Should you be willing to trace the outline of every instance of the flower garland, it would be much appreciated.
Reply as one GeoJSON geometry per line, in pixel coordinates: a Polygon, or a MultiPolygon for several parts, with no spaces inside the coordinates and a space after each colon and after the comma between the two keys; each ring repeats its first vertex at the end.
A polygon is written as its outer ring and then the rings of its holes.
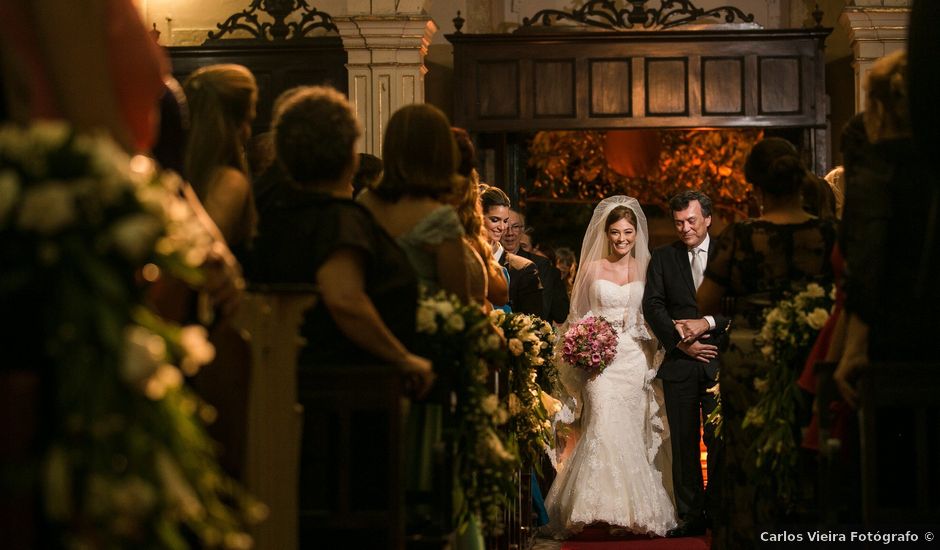
{"type": "Polygon", "coordinates": [[[201,423],[215,414],[181,383],[214,357],[202,326],[181,327],[165,321],[144,306],[144,280],[153,280],[162,271],[195,285],[203,281],[201,266],[213,241],[179,193],[182,182],[174,176],[158,174],[149,158],[130,158],[106,137],[76,134],[62,123],[38,123],[25,129],[8,126],[0,128],[0,297],[18,317],[4,321],[2,340],[5,350],[29,346],[35,360],[27,366],[43,380],[42,407],[50,422],[43,435],[40,480],[46,537],[57,547],[124,547],[141,544],[166,548],[187,548],[194,542],[208,548],[248,548],[253,543],[244,526],[265,516],[265,508],[247,497],[236,483],[222,474],[201,423]]]}
{"type": "Polygon", "coordinates": [[[451,436],[454,446],[456,486],[455,495],[455,520],[460,531],[475,517],[479,518],[485,531],[497,535],[502,528],[503,511],[514,488],[514,476],[520,465],[519,455],[514,441],[501,429],[510,419],[509,411],[487,387],[488,375],[506,361],[505,340],[500,332],[478,306],[461,304],[458,297],[441,292],[432,296],[423,295],[419,301],[417,313],[418,352],[432,358],[437,379],[436,386],[452,391],[455,398],[455,422],[451,436]]]}
{"type": "Polygon", "coordinates": [[[802,290],[778,302],[776,306],[765,311],[764,322],[756,342],[769,367],[764,378],[754,378],[754,388],[761,397],[746,413],[741,427],[755,429],[754,449],[758,469],[768,473],[776,484],[775,489],[784,502],[792,503],[796,489],[797,443],[795,430],[800,396],[795,381],[799,374],[798,369],[805,361],[819,332],[828,320],[835,298],[835,286],[828,292],[817,283],[810,283],[802,290]]]}
{"type": "Polygon", "coordinates": [[[495,310],[489,314],[494,325],[502,330],[507,342],[509,357],[505,365],[509,388],[503,401],[509,412],[508,430],[514,439],[523,464],[534,468],[536,472],[541,473],[541,457],[546,449],[555,446],[550,418],[560,409],[560,403],[543,390],[539,383],[539,373],[545,371],[544,377],[549,380],[557,376],[552,359],[556,337],[551,325],[537,316],[518,313],[505,313],[501,310],[495,310]]]}

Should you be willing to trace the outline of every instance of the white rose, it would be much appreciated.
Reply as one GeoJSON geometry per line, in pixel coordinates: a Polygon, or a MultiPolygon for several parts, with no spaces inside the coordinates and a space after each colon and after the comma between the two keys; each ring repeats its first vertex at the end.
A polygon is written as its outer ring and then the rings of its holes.
{"type": "Polygon", "coordinates": [[[491,415],[497,411],[498,407],[498,399],[496,395],[490,393],[481,403],[481,407],[484,412],[491,415]]]}
{"type": "Polygon", "coordinates": [[[166,349],[164,340],[145,328],[138,325],[130,325],[125,330],[125,342],[124,353],[120,372],[122,379],[130,385],[136,387],[141,387],[147,379],[155,373],[159,364],[164,360],[166,349]]]}
{"type": "Polygon", "coordinates": [[[487,338],[487,345],[488,349],[493,350],[498,349],[500,346],[502,341],[499,335],[495,334],[490,334],[487,338]]]}
{"type": "Polygon", "coordinates": [[[508,346],[510,351],[513,355],[518,356],[523,352],[524,348],[523,344],[520,340],[516,338],[509,339],[508,346]]]}
{"type": "Polygon", "coordinates": [[[514,460],[515,457],[507,451],[496,433],[489,429],[486,439],[487,447],[492,457],[498,460],[509,461],[514,460]]]}
{"type": "Polygon", "coordinates": [[[15,205],[20,193],[20,185],[18,179],[14,173],[9,171],[0,172],[0,228],[5,224],[10,213],[15,205]]]}
{"type": "Polygon", "coordinates": [[[144,392],[147,397],[155,401],[162,399],[170,389],[175,389],[181,386],[183,378],[180,370],[174,366],[167,364],[161,364],[156,371],[146,382],[144,392]]]}
{"type": "Polygon", "coordinates": [[[136,196],[144,208],[150,212],[156,213],[172,221],[184,221],[189,215],[186,206],[180,201],[172,201],[168,199],[166,190],[160,187],[152,186],[146,186],[137,189],[136,196]]]}
{"type": "Polygon", "coordinates": [[[829,317],[829,312],[822,308],[815,308],[811,313],[806,316],[807,323],[814,329],[819,330],[825,325],[829,317]]]}
{"type": "Polygon", "coordinates": [[[64,228],[73,222],[76,217],[76,210],[72,193],[68,185],[61,182],[52,182],[43,184],[28,190],[24,194],[19,214],[18,225],[24,230],[33,230],[45,235],[50,235],[64,228]]]}
{"type": "Polygon", "coordinates": [[[110,231],[110,238],[117,250],[127,259],[133,262],[143,261],[153,249],[154,244],[163,227],[162,221],[149,214],[139,213],[123,217],[114,224],[110,231]]]}
{"type": "Polygon", "coordinates": [[[190,325],[182,328],[180,332],[180,346],[182,347],[184,356],[181,362],[181,368],[186,375],[191,376],[197,373],[200,367],[212,361],[215,357],[215,348],[208,340],[208,335],[207,331],[203,326],[197,325],[190,325]]]}
{"type": "Polygon", "coordinates": [[[47,149],[57,148],[64,144],[69,135],[70,131],[69,127],[64,122],[51,120],[46,119],[33,122],[29,129],[30,137],[47,149]]]}
{"type": "Polygon", "coordinates": [[[819,284],[815,283],[810,283],[806,288],[804,292],[806,296],[813,298],[819,298],[825,296],[825,291],[819,284]]]}
{"type": "Polygon", "coordinates": [[[417,314],[417,331],[420,333],[435,334],[437,330],[436,316],[434,311],[427,307],[419,307],[417,314]]]}
{"type": "Polygon", "coordinates": [[[520,401],[516,395],[517,394],[511,393],[508,399],[508,407],[510,414],[515,415],[519,413],[521,409],[520,401]]]}
{"type": "Polygon", "coordinates": [[[442,300],[434,303],[434,308],[441,316],[446,318],[454,312],[454,306],[448,301],[442,300]]]}
{"type": "Polygon", "coordinates": [[[446,326],[449,331],[455,333],[464,330],[465,326],[465,322],[462,316],[458,314],[454,314],[447,318],[446,326]]]}

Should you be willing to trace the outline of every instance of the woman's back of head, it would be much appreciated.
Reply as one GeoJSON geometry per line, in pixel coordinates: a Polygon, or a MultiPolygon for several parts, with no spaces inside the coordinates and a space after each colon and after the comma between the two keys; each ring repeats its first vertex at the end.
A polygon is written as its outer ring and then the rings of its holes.
{"type": "Polygon", "coordinates": [[[874,63],[866,77],[865,86],[866,93],[865,122],[866,131],[871,142],[895,136],[906,136],[910,134],[911,128],[908,100],[907,73],[907,53],[902,50],[883,57],[874,63]]]}
{"type": "Polygon", "coordinates": [[[355,145],[362,132],[354,110],[343,94],[332,88],[320,86],[306,86],[290,91],[276,110],[273,125],[277,157],[296,181],[302,184],[334,183],[345,177],[353,178],[353,169],[358,159],[355,153],[355,145]]]}
{"type": "Polygon", "coordinates": [[[765,194],[778,197],[785,197],[799,194],[805,184],[808,175],[797,150],[789,141],[781,138],[773,137],[761,140],[753,147],[746,160],[744,169],[746,179],[765,194]]]}
{"type": "Polygon", "coordinates": [[[258,91],[254,76],[246,67],[233,64],[203,66],[187,78],[184,87],[190,115],[190,125],[185,157],[186,175],[199,193],[203,194],[215,169],[226,166],[238,169],[247,175],[248,170],[243,151],[250,133],[250,124],[254,117],[258,91]]]}
{"type": "Polygon", "coordinates": [[[453,193],[455,185],[460,157],[447,117],[437,108],[428,104],[413,104],[404,107],[395,112],[388,123],[383,143],[383,160],[385,168],[382,178],[373,191],[384,200],[394,201],[404,196],[442,198],[453,193]]]}

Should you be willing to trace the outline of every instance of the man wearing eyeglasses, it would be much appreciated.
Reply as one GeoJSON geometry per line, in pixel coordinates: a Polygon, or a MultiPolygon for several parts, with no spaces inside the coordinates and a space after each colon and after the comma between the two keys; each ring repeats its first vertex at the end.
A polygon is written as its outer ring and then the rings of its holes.
{"type": "Polygon", "coordinates": [[[530,260],[536,264],[543,289],[542,297],[543,305],[540,316],[549,322],[563,323],[567,318],[569,306],[569,299],[559,271],[548,258],[533,253],[525,250],[521,247],[521,238],[525,231],[525,217],[515,210],[509,209],[509,224],[500,241],[504,248],[509,252],[530,260]]]}

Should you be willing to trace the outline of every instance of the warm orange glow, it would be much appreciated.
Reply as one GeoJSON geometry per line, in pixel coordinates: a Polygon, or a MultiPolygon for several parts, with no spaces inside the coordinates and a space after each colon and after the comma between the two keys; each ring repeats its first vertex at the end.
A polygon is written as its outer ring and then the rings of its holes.
{"type": "Polygon", "coordinates": [[[630,178],[644,177],[653,172],[658,166],[658,161],[662,148],[659,132],[654,130],[612,130],[607,132],[604,150],[607,163],[610,168],[621,175],[630,178]]]}
{"type": "Polygon", "coordinates": [[[644,205],[656,205],[666,210],[670,196],[685,189],[698,189],[712,196],[717,212],[727,218],[738,218],[747,216],[746,206],[752,187],[744,180],[743,165],[750,147],[763,135],[759,130],[732,130],[692,129],[680,130],[554,131],[538,132],[531,142],[529,164],[537,170],[536,179],[527,193],[530,198],[595,201],[610,195],[625,194],[635,197],[644,205]]]}

